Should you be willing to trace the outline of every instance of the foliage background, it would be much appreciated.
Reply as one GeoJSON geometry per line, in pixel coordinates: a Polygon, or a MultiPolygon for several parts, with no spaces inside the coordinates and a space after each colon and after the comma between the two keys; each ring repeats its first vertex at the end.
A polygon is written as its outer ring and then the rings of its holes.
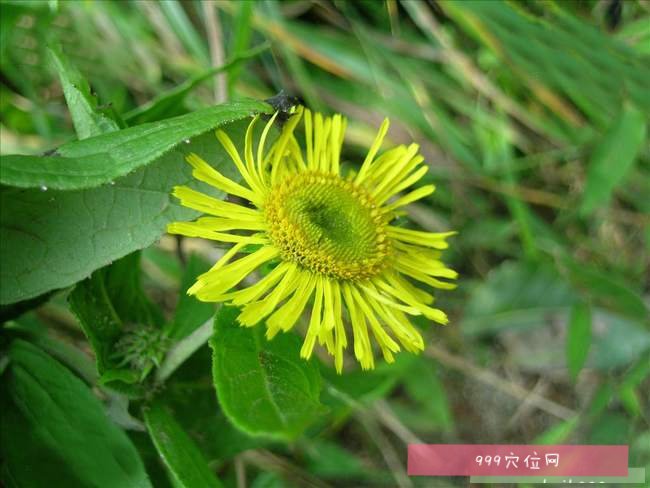
{"type": "Polygon", "coordinates": [[[650,149],[646,136],[650,107],[650,7],[646,0],[484,1],[161,1],[2,1],[0,42],[2,186],[2,477],[7,486],[35,486],[56,479],[64,486],[338,486],[462,486],[464,479],[409,479],[405,474],[406,443],[588,443],[630,445],[630,465],[650,469],[650,322],[648,312],[650,248],[650,149]],[[263,104],[233,102],[247,97],[264,100],[282,90],[300,96],[310,108],[348,116],[346,161],[359,162],[384,116],[391,117],[390,143],[420,142],[438,191],[423,203],[410,206],[409,215],[423,230],[459,230],[445,259],[462,274],[457,291],[438,293],[439,306],[451,314],[448,328],[420,322],[429,346],[419,358],[402,353],[396,364],[362,374],[348,360],[344,376],[335,376],[326,357],[293,365],[297,353],[292,335],[262,346],[249,358],[255,332],[233,328],[229,310],[218,311],[214,377],[222,404],[215,397],[209,347],[214,309],[183,295],[188,283],[220,254],[211,244],[161,235],[167,221],[193,216],[169,203],[168,189],[190,177],[182,162],[185,139],[229,172],[212,135],[198,135],[223,122],[237,134],[249,114],[270,110],[263,104]],[[285,405],[290,418],[245,414],[248,403],[263,393],[236,375],[247,367],[264,375],[260,357],[290,362],[267,373],[271,403],[285,405]],[[193,114],[148,140],[139,132],[127,145],[111,146],[121,128],[193,114]],[[199,110],[227,100],[229,112],[199,110]],[[45,246],[24,237],[38,230],[45,246]],[[77,138],[90,141],[86,146],[64,145],[77,138]],[[64,144],[53,157],[41,155],[64,144]],[[25,160],[8,154],[37,155],[25,160]]]}

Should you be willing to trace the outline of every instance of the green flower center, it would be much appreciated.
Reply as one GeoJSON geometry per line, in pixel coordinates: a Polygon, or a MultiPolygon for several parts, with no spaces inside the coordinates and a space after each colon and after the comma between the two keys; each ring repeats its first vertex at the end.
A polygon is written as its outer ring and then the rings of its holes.
{"type": "Polygon", "coordinates": [[[284,259],[291,260],[314,272],[341,279],[364,279],[376,275],[383,268],[389,249],[385,231],[385,222],[369,194],[362,188],[336,175],[313,172],[305,172],[287,179],[273,188],[266,202],[265,213],[271,239],[280,250],[284,259]]]}

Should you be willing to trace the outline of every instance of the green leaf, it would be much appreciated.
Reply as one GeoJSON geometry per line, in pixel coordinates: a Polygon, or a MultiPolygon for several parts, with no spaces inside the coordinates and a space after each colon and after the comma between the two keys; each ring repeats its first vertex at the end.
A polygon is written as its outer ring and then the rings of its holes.
{"type": "Polygon", "coordinates": [[[596,391],[592,396],[590,403],[585,415],[588,419],[592,420],[600,416],[610,404],[615,395],[615,390],[609,382],[607,382],[600,385],[596,391]]]}
{"type": "Polygon", "coordinates": [[[634,417],[639,417],[643,415],[643,407],[638,395],[634,388],[621,388],[618,393],[619,398],[622,404],[628,412],[628,413],[634,417]]]}
{"type": "Polygon", "coordinates": [[[111,118],[98,109],[97,102],[91,93],[90,88],[87,81],[69,61],[60,47],[48,49],[54,65],[57,70],[78,139],[84,139],[101,134],[119,130],[118,124],[111,118]]]}
{"type": "Polygon", "coordinates": [[[553,426],[537,437],[533,440],[532,444],[549,445],[565,443],[566,441],[579,424],[580,418],[578,415],[567,420],[561,422],[553,426]]]}
{"type": "Polygon", "coordinates": [[[589,165],[586,185],[580,210],[582,215],[590,215],[596,208],[606,205],[612,193],[623,181],[632,168],[639,152],[643,146],[646,134],[646,115],[635,107],[628,105],[610,128],[593,152],[589,165]]]}
{"type": "Polygon", "coordinates": [[[622,388],[634,388],[638,386],[650,376],[650,354],[646,354],[644,357],[626,373],[624,378],[620,386],[622,388]]]}
{"type": "Polygon", "coordinates": [[[97,369],[100,375],[115,366],[115,361],[111,359],[113,345],[122,333],[123,325],[113,305],[104,281],[104,272],[100,270],[87,279],[79,283],[68,297],[71,309],[77,318],[94,352],[97,364],[97,369]]]}
{"type": "Polygon", "coordinates": [[[137,169],[159,160],[162,156],[180,143],[210,130],[259,113],[269,113],[273,110],[268,104],[253,100],[241,100],[208,108],[177,117],[142,125],[65,144],[48,156],[9,155],[0,157],[0,182],[6,185],[27,188],[42,188],[71,190],[96,187],[128,174],[137,169]]]}
{"type": "Polygon", "coordinates": [[[164,231],[167,223],[173,220],[184,220],[194,214],[173,203],[170,193],[175,183],[186,183],[191,179],[178,154],[178,162],[175,168],[167,164],[156,164],[109,186],[89,190],[69,192],[45,192],[1,187],[0,198],[3,210],[0,220],[2,247],[0,279],[1,286],[0,303],[9,303],[33,297],[53,289],[68,286],[86,277],[94,270],[133,251],[151,245],[164,231]]]}
{"type": "Polygon", "coordinates": [[[11,361],[9,369],[3,376],[1,401],[2,405],[0,448],[3,461],[2,479],[7,486],[31,487],[56,485],[71,488],[91,486],[101,488],[127,487],[142,488],[151,486],[137,451],[125,434],[108,420],[101,403],[82,382],[54,359],[27,342],[15,340],[10,347],[9,354],[11,361]]]}
{"type": "Polygon", "coordinates": [[[61,363],[90,385],[96,384],[98,379],[95,363],[89,355],[71,343],[49,334],[47,327],[39,318],[35,312],[31,311],[24,314],[15,320],[4,323],[5,331],[16,333],[21,338],[26,340],[48,354],[61,363]]]}
{"type": "Polygon", "coordinates": [[[575,381],[587,358],[591,342],[591,311],[589,306],[585,304],[576,304],[572,309],[570,320],[568,326],[566,344],[567,366],[572,377],[575,381]]]}
{"type": "Polygon", "coordinates": [[[128,431],[129,437],[136,447],[145,466],[145,469],[153,486],[157,488],[174,488],[168,472],[162,462],[161,464],[160,456],[145,428],[143,431],[128,431]]]}
{"type": "Polygon", "coordinates": [[[628,371],[618,388],[618,395],[623,405],[632,416],[639,416],[643,415],[643,407],[638,394],[637,389],[641,383],[647,380],[650,375],[650,354],[645,354],[639,361],[639,362],[628,371]]]}
{"type": "Polygon", "coordinates": [[[235,319],[241,311],[234,307],[222,307],[215,316],[214,334],[210,342],[213,353],[213,379],[223,411],[235,426],[251,435],[265,436],[284,439],[296,438],[323,410],[319,400],[320,388],[320,375],[315,361],[304,361],[299,355],[301,340],[292,333],[280,334],[269,342],[264,336],[265,325],[259,324],[253,328],[242,328],[235,319]]]}
{"type": "Polygon", "coordinates": [[[580,289],[596,303],[600,303],[625,315],[647,321],[649,310],[643,299],[640,291],[633,288],[620,276],[613,272],[599,268],[589,264],[574,261],[569,258],[565,258],[561,262],[566,268],[570,280],[576,288],[580,289]]]}
{"type": "MultiPolygon", "coordinates": [[[[46,191],[0,187],[0,304],[11,303],[30,298],[54,289],[69,286],[87,277],[95,270],[136,250],[148,247],[165,232],[167,222],[188,220],[198,216],[198,212],[181,207],[171,195],[173,186],[187,184],[194,185],[190,167],[184,161],[184,156],[191,151],[198,153],[226,175],[238,179],[234,166],[212,133],[207,133],[170,152],[153,164],[115,182],[98,188],[79,191],[46,191]]],[[[228,132],[236,143],[242,140],[246,120],[228,126],[228,132]]],[[[206,185],[203,191],[210,190],[206,185]]]]}
{"type": "Polygon", "coordinates": [[[209,468],[205,458],[197,446],[162,404],[155,402],[144,410],[144,416],[148,431],[164,463],[176,482],[176,486],[186,488],[213,488],[223,486],[209,468]]]}

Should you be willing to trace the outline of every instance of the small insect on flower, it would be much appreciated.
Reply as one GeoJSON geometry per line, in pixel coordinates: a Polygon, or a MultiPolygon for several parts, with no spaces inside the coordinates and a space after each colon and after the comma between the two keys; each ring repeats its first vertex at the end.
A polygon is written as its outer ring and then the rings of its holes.
{"type": "Polygon", "coordinates": [[[194,153],[187,157],[195,178],[250,202],[249,206],[222,201],[184,186],[176,187],[173,192],[183,205],[208,214],[193,222],[178,222],[168,225],[169,233],[215,240],[234,244],[211,269],[199,277],[188,292],[203,301],[224,302],[243,307],[238,319],[242,326],[253,326],[266,319],[266,337],[271,340],[279,331],[288,331],[295,325],[309,304],[311,311],[301,356],[309,359],[317,340],[332,355],[338,373],[343,369],[343,355],[351,328],[355,356],[364,370],[375,367],[371,334],[388,363],[401,348],[417,353],[424,348],[422,336],[407,317],[420,315],[442,324],[448,321],[446,314],[431,306],[434,299],[431,293],[418,287],[416,282],[435,288],[452,289],[455,285],[442,279],[455,279],[458,274],[440,261],[440,250],[447,248],[446,238],[455,232],[431,233],[390,225],[403,207],[434,192],[434,185],[427,185],[408,191],[427,171],[417,144],[396,146],[377,156],[390,123],[385,120],[358,171],[341,175],[340,156],[347,121],[339,114],[329,118],[298,106],[273,145],[266,152],[265,143],[277,113],[266,124],[254,154],[253,132],[259,116],[254,118],[246,132],[243,159],[227,133],[217,129],[216,136],[242,176],[242,185],[226,177],[194,153]],[[262,265],[269,262],[279,263],[253,286],[235,289],[240,282],[262,265]],[[304,123],[304,152],[294,132],[302,119],[304,123]],[[246,245],[258,245],[258,249],[237,259],[237,255],[246,245]]]}

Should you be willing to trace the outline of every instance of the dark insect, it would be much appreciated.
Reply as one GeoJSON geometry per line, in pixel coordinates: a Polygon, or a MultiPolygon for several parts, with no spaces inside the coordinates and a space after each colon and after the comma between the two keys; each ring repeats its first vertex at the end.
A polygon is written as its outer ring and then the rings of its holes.
{"type": "Polygon", "coordinates": [[[283,124],[289,117],[291,108],[302,103],[302,101],[298,97],[287,95],[282,89],[278,94],[265,100],[265,102],[269,103],[275,110],[280,112],[276,120],[283,124]]]}

